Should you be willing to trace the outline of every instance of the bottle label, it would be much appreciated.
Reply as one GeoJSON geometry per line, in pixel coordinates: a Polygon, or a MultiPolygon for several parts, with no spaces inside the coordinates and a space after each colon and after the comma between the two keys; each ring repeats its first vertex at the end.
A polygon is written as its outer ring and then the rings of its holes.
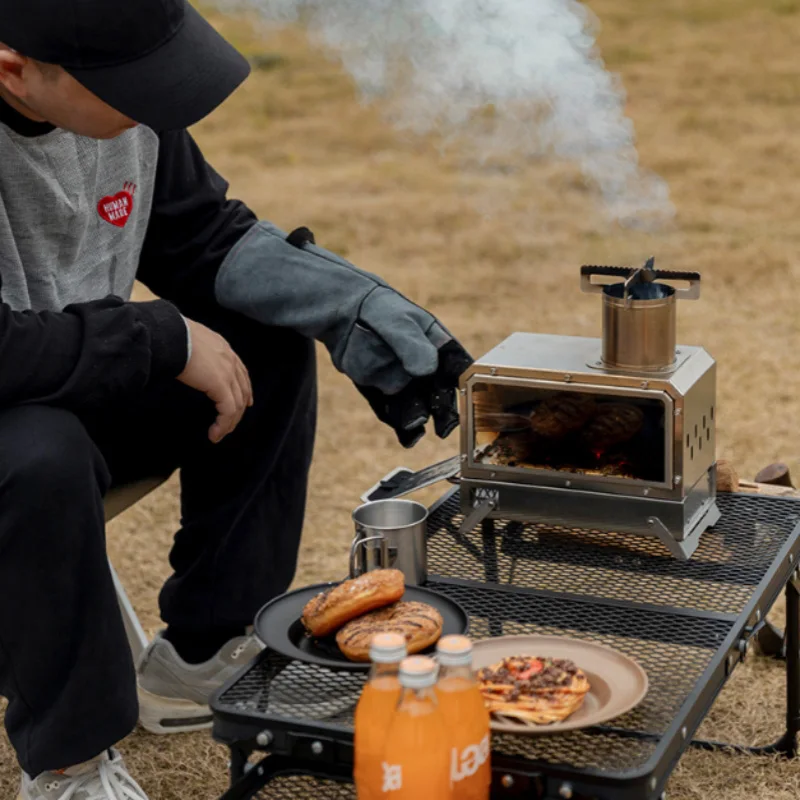
{"type": "Polygon", "coordinates": [[[487,734],[478,744],[470,745],[465,748],[459,753],[456,748],[452,748],[451,763],[451,779],[453,783],[458,782],[475,774],[478,770],[487,760],[489,756],[489,735],[487,734]]]}
{"type": "Polygon", "coordinates": [[[383,778],[382,793],[400,790],[402,787],[402,765],[392,765],[382,762],[383,778]]]}

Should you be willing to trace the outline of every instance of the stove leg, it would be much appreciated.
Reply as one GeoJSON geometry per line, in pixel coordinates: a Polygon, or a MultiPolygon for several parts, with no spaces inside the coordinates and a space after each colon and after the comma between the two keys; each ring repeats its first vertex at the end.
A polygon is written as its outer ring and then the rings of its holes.
{"type": "Polygon", "coordinates": [[[499,577],[497,551],[497,538],[495,534],[495,525],[493,519],[484,519],[481,524],[482,540],[484,552],[484,560],[485,579],[486,583],[499,583],[499,577]]]}
{"type": "MultiPolygon", "coordinates": [[[[484,519],[481,524],[485,578],[487,584],[499,584],[499,573],[497,549],[498,545],[494,519],[484,519]]],[[[503,623],[501,619],[495,619],[490,617],[488,621],[491,637],[503,636],[503,623]]]]}

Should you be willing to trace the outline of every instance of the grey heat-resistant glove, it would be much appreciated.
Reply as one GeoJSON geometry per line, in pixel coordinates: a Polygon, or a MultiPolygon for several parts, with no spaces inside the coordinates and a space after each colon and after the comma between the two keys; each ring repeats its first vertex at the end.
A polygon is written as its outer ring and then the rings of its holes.
{"type": "Polygon", "coordinates": [[[299,228],[288,235],[267,221],[259,221],[233,248],[221,266],[215,288],[218,303],[268,325],[290,328],[324,343],[337,369],[349,376],[383,422],[393,427],[402,445],[412,447],[424,432],[424,425],[433,414],[436,434],[444,438],[458,425],[454,396],[460,374],[473,361],[463,348],[435,317],[404,297],[378,276],[362,270],[331,252],[317,246],[309,229],[299,228]]]}

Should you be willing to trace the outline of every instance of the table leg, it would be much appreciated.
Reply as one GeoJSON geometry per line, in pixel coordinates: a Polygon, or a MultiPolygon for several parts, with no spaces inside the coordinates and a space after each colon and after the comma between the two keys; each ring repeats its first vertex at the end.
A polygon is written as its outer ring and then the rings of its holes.
{"type": "Polygon", "coordinates": [[[790,757],[797,755],[797,740],[800,729],[800,585],[800,579],[793,577],[788,583],[786,589],[786,665],[787,687],[787,727],[784,739],[785,748],[783,752],[790,757]]]}
{"type": "Polygon", "coordinates": [[[786,659],[785,634],[769,622],[765,622],[764,626],[759,630],[755,637],[758,650],[762,655],[778,659],[786,659]]]}
{"type": "Polygon", "coordinates": [[[758,747],[748,747],[713,741],[697,740],[691,741],[694,747],[707,750],[729,749],[735,752],[757,755],[781,755],[791,759],[798,755],[798,734],[800,734],[800,576],[793,575],[787,584],[785,589],[786,607],[786,728],[784,734],[772,744],[758,747]]]}
{"type": "Polygon", "coordinates": [[[786,601],[786,699],[786,730],[782,737],[774,744],[761,748],[754,748],[753,752],[767,754],[779,754],[792,759],[798,754],[798,733],[800,733],[800,577],[795,573],[786,585],[785,595],[786,601]]]}
{"type": "Polygon", "coordinates": [[[229,766],[230,776],[231,787],[244,777],[248,760],[248,753],[245,749],[235,745],[229,746],[230,754],[230,764],[229,766]]]}

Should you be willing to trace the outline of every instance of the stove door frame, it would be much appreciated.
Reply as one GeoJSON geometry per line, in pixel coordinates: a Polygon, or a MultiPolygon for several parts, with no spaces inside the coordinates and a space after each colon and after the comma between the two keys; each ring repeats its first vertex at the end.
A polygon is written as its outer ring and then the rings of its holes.
{"type": "Polygon", "coordinates": [[[571,489],[620,495],[677,499],[683,496],[682,486],[675,484],[675,405],[673,397],[662,388],[640,388],[589,381],[593,376],[582,375],[569,381],[553,380],[552,373],[541,378],[531,374],[524,376],[476,372],[469,375],[463,383],[460,395],[462,478],[475,480],[571,489]],[[657,400],[663,404],[665,417],[664,482],[645,481],[641,479],[610,476],[583,475],[574,473],[480,464],[474,460],[474,439],[473,388],[476,383],[511,386],[567,392],[657,400]]]}

